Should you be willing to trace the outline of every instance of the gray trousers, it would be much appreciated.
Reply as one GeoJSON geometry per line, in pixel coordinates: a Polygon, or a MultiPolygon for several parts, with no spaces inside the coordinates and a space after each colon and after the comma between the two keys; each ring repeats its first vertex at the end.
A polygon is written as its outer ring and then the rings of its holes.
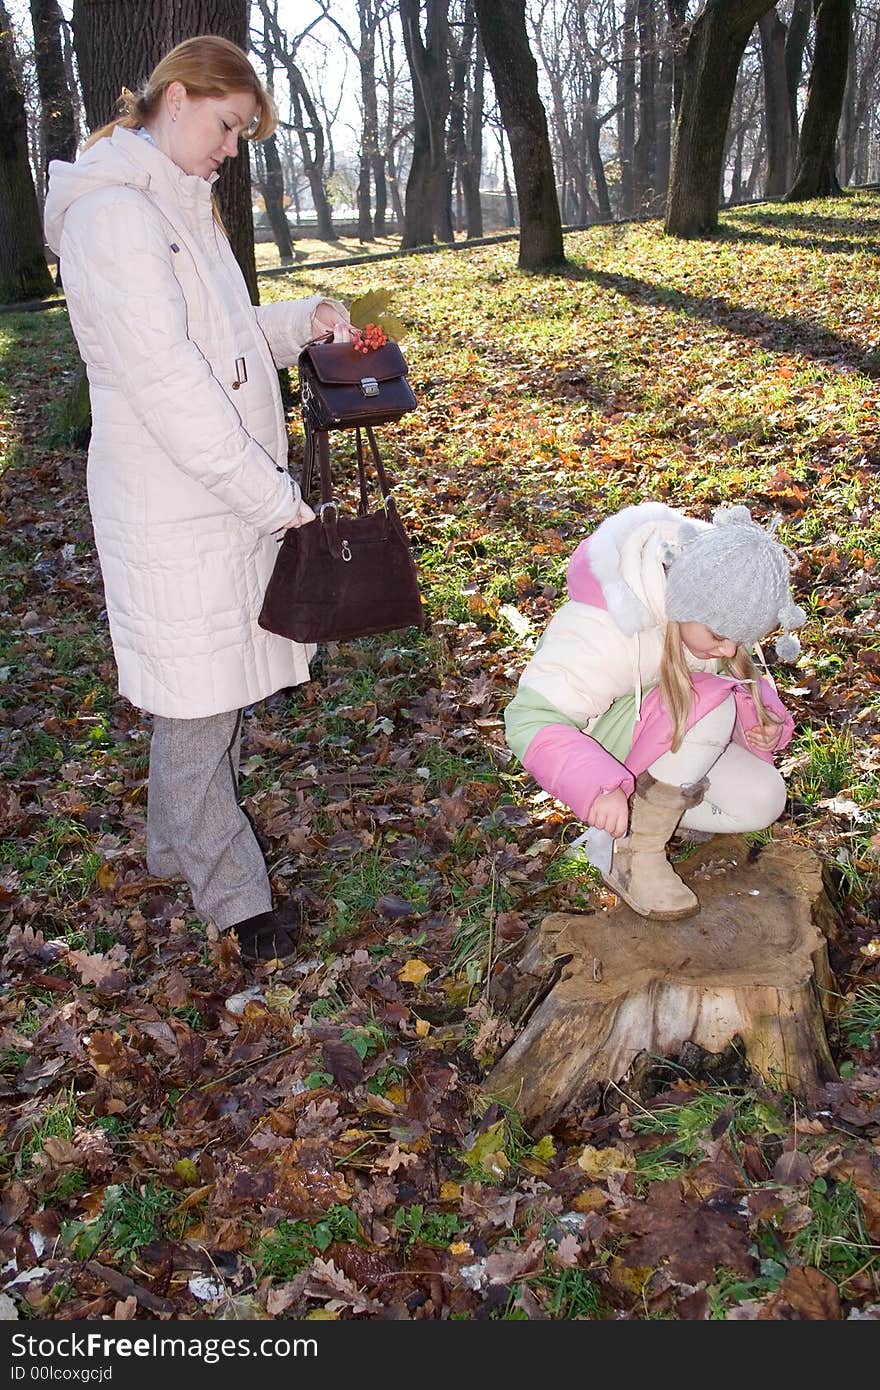
{"type": "Polygon", "coordinates": [[[249,821],[239,805],[237,788],[242,712],[233,711],[199,719],[174,719],[155,716],[150,751],[147,817],[147,867],[157,877],[184,877],[190,886],[195,910],[203,920],[212,921],[222,930],[272,908],[271,893],[265,861],[249,821]]]}

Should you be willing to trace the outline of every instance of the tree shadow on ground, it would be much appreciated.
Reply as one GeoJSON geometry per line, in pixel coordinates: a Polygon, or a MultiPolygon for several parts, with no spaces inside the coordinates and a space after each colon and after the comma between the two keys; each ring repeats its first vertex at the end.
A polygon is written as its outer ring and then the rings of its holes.
{"type": "MultiPolygon", "coordinates": [[[[849,217],[804,213],[792,213],[751,210],[741,215],[750,223],[771,227],[779,227],[787,232],[800,231],[815,235],[820,238],[827,237],[831,231],[855,238],[864,238],[866,226],[871,221],[866,217],[849,217]]],[[[741,209],[728,209],[728,214],[734,218],[741,209]]],[[[880,208],[880,198],[876,201],[880,208]]]]}
{"type": "Polygon", "coordinates": [[[636,303],[653,304],[690,317],[712,323],[730,333],[752,341],[766,352],[796,352],[824,363],[833,362],[873,378],[880,378],[880,354],[822,327],[809,318],[787,315],[770,315],[753,308],[733,303],[720,295],[706,297],[691,294],[668,285],[622,274],[604,271],[581,265],[574,265],[566,278],[591,281],[605,289],[618,293],[636,303]]]}
{"type": "Polygon", "coordinates": [[[725,229],[717,239],[726,243],[742,241],[763,243],[778,246],[785,246],[802,251],[806,249],[817,250],[823,253],[861,253],[873,256],[880,256],[880,241],[871,239],[856,240],[852,238],[811,235],[809,239],[777,232],[738,227],[725,229]]]}

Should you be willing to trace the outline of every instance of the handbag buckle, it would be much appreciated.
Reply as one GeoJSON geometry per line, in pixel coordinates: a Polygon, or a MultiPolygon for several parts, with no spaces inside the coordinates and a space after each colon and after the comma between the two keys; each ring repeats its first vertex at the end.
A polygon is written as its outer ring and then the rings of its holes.
{"type": "Polygon", "coordinates": [[[361,379],[360,384],[362,394],[366,397],[375,397],[379,395],[379,386],[376,377],[366,377],[361,379]]]}
{"type": "Polygon", "coordinates": [[[323,521],[325,509],[326,510],[331,507],[338,518],[338,508],[337,503],[333,500],[321,502],[317,509],[317,515],[320,520],[323,521]]]}

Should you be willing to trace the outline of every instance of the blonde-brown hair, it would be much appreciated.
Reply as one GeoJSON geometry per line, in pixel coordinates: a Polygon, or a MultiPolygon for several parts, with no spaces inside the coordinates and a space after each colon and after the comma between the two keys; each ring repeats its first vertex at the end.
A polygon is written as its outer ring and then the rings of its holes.
{"type": "MultiPolygon", "coordinates": [[[[691,710],[692,699],[691,672],[686,664],[685,651],[678,622],[669,621],[666,630],[659,674],[659,687],[662,702],[671,720],[673,733],[671,751],[677,751],[683,740],[691,710]]],[[[731,661],[721,663],[732,675],[749,684],[760,725],[777,724],[781,721],[765,707],[762,700],[757,669],[746,649],[740,643],[731,661]]]]}
{"type": "Polygon", "coordinates": [[[143,126],[156,117],[168,86],[175,81],[181,82],[190,98],[222,98],[232,93],[246,92],[253,96],[257,104],[255,121],[243,138],[261,140],[271,135],[277,124],[277,113],[274,101],[263,85],[244,51],[228,39],[212,34],[185,39],[162,58],[141,90],[135,94],[124,87],[119,101],[123,109],[121,115],[93,133],[86,143],[85,148],[110,135],[118,125],[132,130],[143,126]]]}

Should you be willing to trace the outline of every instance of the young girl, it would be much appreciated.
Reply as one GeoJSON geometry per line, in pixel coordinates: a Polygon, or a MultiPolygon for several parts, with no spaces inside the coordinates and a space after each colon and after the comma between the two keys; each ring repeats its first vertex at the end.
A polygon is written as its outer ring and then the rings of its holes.
{"type": "Polygon", "coordinates": [[[716,509],[711,524],[689,518],[661,503],[643,503],[608,518],[574,552],[567,574],[570,598],[550,621],[504,715],[508,744],[539,783],[592,828],[592,854],[607,885],[638,914],[666,921],[691,916],[700,904],[669,863],[664,848],[677,826],[701,832],[746,832],[768,827],[781,815],[787,793],[772,756],[789,742],[794,726],[769,680],[759,679],[747,649],[780,626],[788,631],[775,646],[780,660],[795,661],[801,645],[791,631],[806,620],[791,598],[788,552],[740,506],[716,509]]]}

